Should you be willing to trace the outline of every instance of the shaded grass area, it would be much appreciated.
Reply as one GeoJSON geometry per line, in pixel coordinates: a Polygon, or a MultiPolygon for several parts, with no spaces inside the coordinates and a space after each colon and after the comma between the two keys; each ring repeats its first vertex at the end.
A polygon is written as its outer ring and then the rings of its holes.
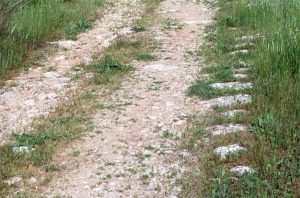
{"type": "Polygon", "coordinates": [[[59,38],[63,36],[69,39],[76,39],[76,35],[80,32],[85,30],[91,28],[90,20],[93,20],[99,13],[98,7],[103,5],[104,0],[80,0],[76,1],[54,0],[16,0],[10,1],[4,0],[0,2],[0,7],[4,10],[0,16],[1,27],[0,32],[0,78],[3,79],[9,70],[17,67],[21,67],[27,53],[37,48],[47,41],[59,38]]]}
{"type": "MultiPolygon", "coordinates": [[[[201,184],[196,181],[197,175],[193,175],[185,184],[189,187],[185,194],[201,197],[300,197],[300,168],[299,147],[300,137],[299,133],[300,119],[300,70],[300,61],[299,57],[300,47],[300,34],[299,30],[300,20],[300,2],[296,0],[285,1],[261,0],[220,0],[217,4],[220,9],[216,15],[217,24],[207,29],[209,35],[206,42],[206,48],[199,53],[207,58],[207,64],[226,65],[236,68],[241,66],[240,61],[246,62],[250,67],[252,74],[251,79],[256,85],[251,93],[253,97],[253,103],[249,108],[251,114],[244,123],[249,123],[252,131],[247,135],[229,135],[217,140],[212,140],[213,145],[204,152],[198,151],[198,155],[204,163],[199,169],[206,173],[197,179],[207,182],[201,184]],[[215,146],[224,145],[233,143],[239,143],[249,149],[245,155],[233,158],[233,160],[219,161],[210,154],[215,146]],[[249,165],[255,168],[258,173],[242,177],[235,181],[226,169],[235,165],[249,165]],[[257,46],[249,45],[244,48],[250,49],[250,54],[231,56],[230,52],[238,45],[251,42],[257,46]]],[[[232,71],[222,71],[216,79],[225,81],[231,78],[232,71]]],[[[205,148],[201,146],[197,149],[205,148]]]]}

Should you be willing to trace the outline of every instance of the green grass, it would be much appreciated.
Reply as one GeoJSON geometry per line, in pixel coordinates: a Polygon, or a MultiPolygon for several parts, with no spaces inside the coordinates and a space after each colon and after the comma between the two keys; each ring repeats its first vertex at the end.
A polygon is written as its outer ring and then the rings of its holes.
{"type": "Polygon", "coordinates": [[[138,36],[131,38],[122,38],[118,39],[110,46],[107,49],[104,53],[94,55],[94,59],[93,63],[87,66],[86,71],[88,72],[92,72],[96,75],[89,81],[92,83],[96,84],[109,83],[111,74],[122,72],[130,71],[132,69],[131,62],[134,60],[150,61],[153,57],[150,53],[152,44],[148,37],[144,36],[138,36]]]}
{"type": "MultiPolygon", "coordinates": [[[[217,24],[207,30],[209,35],[206,42],[206,48],[199,53],[207,58],[207,64],[214,63],[218,65],[224,65],[222,72],[214,71],[214,80],[227,81],[232,79],[232,72],[225,65],[237,66],[240,60],[250,64],[251,78],[255,85],[252,91],[253,103],[248,109],[252,112],[245,122],[251,124],[251,138],[229,136],[228,143],[243,142],[249,151],[240,159],[234,161],[216,162],[204,158],[205,182],[190,190],[191,193],[208,197],[300,197],[300,168],[299,147],[300,137],[299,133],[300,119],[300,61],[299,57],[300,51],[300,1],[296,0],[283,1],[269,0],[220,0],[217,4],[220,9],[216,16],[217,24]],[[241,178],[237,181],[232,180],[230,175],[221,167],[229,167],[238,164],[249,164],[257,170],[257,174],[241,178]],[[257,46],[250,48],[250,55],[229,56],[235,45],[243,43],[239,38],[246,35],[254,35],[255,39],[251,41],[257,46]]],[[[210,97],[212,92],[206,83],[202,83],[199,89],[202,95],[210,97]]]]}
{"type": "MultiPolygon", "coordinates": [[[[41,0],[37,1],[31,0],[27,0],[22,3],[20,7],[16,7],[8,12],[4,12],[0,16],[1,27],[0,30],[0,78],[5,78],[8,70],[22,66],[24,59],[29,52],[39,47],[44,43],[51,40],[57,39],[63,36],[70,39],[76,39],[76,34],[87,29],[91,28],[90,20],[94,19],[98,14],[98,7],[103,5],[104,0],[81,0],[75,1],[53,0],[41,0]]],[[[0,10],[2,6],[6,10],[12,6],[17,0],[8,1],[4,0],[0,2],[0,10]]]]}

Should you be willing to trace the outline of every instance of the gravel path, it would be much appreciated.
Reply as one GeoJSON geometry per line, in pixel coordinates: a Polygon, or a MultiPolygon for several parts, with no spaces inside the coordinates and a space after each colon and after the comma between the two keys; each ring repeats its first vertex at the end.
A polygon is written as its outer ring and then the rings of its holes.
{"type": "Polygon", "coordinates": [[[191,101],[186,95],[186,89],[195,79],[199,68],[198,62],[187,56],[187,52],[196,50],[202,41],[204,26],[212,21],[213,11],[202,4],[184,0],[165,0],[156,12],[162,21],[169,19],[177,22],[170,27],[166,27],[163,21],[160,25],[152,28],[151,33],[162,45],[162,49],[156,53],[161,59],[147,64],[134,63],[135,71],[125,79],[120,88],[109,96],[99,92],[98,103],[111,108],[103,108],[96,113],[93,120],[96,129],[81,140],[74,143],[58,156],[64,169],[59,172],[53,179],[48,186],[41,190],[41,194],[47,197],[58,195],[65,197],[178,197],[182,188],[177,182],[181,177],[185,170],[183,163],[184,158],[190,155],[187,151],[178,149],[182,133],[186,127],[186,120],[188,115],[201,111],[201,109],[195,109],[191,101]],[[68,155],[74,151],[80,151],[80,156],[75,158],[68,155]]]}

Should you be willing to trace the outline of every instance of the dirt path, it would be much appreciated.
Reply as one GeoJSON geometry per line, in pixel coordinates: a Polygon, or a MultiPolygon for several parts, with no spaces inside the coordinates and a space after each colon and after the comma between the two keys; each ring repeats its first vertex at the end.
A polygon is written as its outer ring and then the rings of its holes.
{"type": "Polygon", "coordinates": [[[197,113],[202,110],[195,108],[185,92],[190,83],[196,79],[199,63],[188,56],[188,51],[194,51],[202,41],[204,26],[211,22],[213,11],[202,4],[184,0],[165,0],[158,9],[158,14],[164,21],[169,18],[177,22],[167,28],[163,25],[155,27],[151,30],[156,39],[162,43],[162,49],[157,54],[160,60],[151,63],[143,64],[138,63],[134,64],[135,70],[130,76],[126,78],[119,89],[109,96],[98,93],[98,102],[104,107],[95,114],[93,121],[97,129],[89,133],[82,139],[69,146],[63,153],[59,154],[60,164],[64,169],[57,173],[49,184],[40,191],[42,196],[51,197],[58,195],[65,197],[178,197],[182,187],[176,183],[186,169],[182,163],[185,157],[189,155],[188,151],[177,149],[182,133],[186,127],[186,120],[188,116],[197,113]],[[77,151],[81,154],[77,157],[69,156],[73,151],[77,151]]]}
{"type": "Polygon", "coordinates": [[[77,65],[81,63],[89,63],[94,52],[99,52],[109,45],[118,35],[128,33],[127,28],[139,14],[143,12],[143,6],[137,1],[131,1],[121,0],[119,1],[111,1],[115,4],[109,8],[104,14],[103,18],[95,22],[94,29],[85,33],[79,35],[78,41],[60,41],[56,43],[60,48],[55,54],[50,56],[46,61],[41,63],[42,67],[31,68],[27,73],[20,74],[18,78],[7,82],[5,87],[0,90],[0,146],[9,138],[11,133],[15,132],[19,132],[29,126],[35,117],[48,114],[59,104],[61,100],[69,100],[67,93],[73,90],[76,90],[77,82],[71,79],[77,73],[71,70],[77,65]]]}

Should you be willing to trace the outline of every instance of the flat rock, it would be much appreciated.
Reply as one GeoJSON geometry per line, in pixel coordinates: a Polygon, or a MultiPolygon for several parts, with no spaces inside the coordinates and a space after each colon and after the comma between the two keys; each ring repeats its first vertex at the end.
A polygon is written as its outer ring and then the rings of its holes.
{"type": "Polygon", "coordinates": [[[237,153],[242,151],[246,151],[247,149],[237,144],[231,144],[233,145],[223,146],[219,147],[214,150],[214,153],[220,156],[221,160],[227,159],[226,158],[228,155],[237,154],[237,153]]]}
{"type": "Polygon", "coordinates": [[[55,57],[55,59],[53,60],[58,61],[63,61],[67,58],[63,55],[55,57]]]}
{"type": "Polygon", "coordinates": [[[248,54],[249,52],[249,50],[247,49],[241,49],[243,50],[239,50],[231,52],[230,55],[234,55],[243,54],[248,54]]]}
{"type": "Polygon", "coordinates": [[[248,114],[249,112],[245,110],[229,110],[231,111],[222,112],[221,115],[224,116],[231,118],[235,117],[237,114],[248,114]]]}
{"type": "Polygon", "coordinates": [[[35,148],[30,148],[26,146],[21,146],[17,147],[13,147],[13,152],[16,153],[20,154],[24,153],[28,153],[35,150],[33,149],[35,148]]]}
{"type": "Polygon", "coordinates": [[[241,68],[235,69],[234,70],[233,69],[234,73],[242,73],[243,74],[248,72],[251,70],[248,68],[243,68],[245,67],[241,68]]]}
{"type": "Polygon", "coordinates": [[[78,41],[68,40],[61,40],[63,41],[52,42],[48,42],[51,44],[55,44],[59,46],[60,48],[67,49],[71,49],[77,46],[78,45],[78,41]]]}
{"type": "Polygon", "coordinates": [[[47,72],[43,74],[45,75],[44,76],[47,78],[59,78],[61,75],[59,73],[55,72],[47,72]]]}
{"type": "Polygon", "coordinates": [[[247,36],[243,36],[241,37],[236,39],[236,40],[241,41],[251,41],[255,40],[258,36],[259,35],[245,35],[247,36]]]}
{"type": "Polygon", "coordinates": [[[133,32],[131,28],[129,27],[125,27],[121,29],[120,29],[118,33],[120,35],[124,35],[131,34],[133,32]]]}
{"type": "Polygon", "coordinates": [[[232,168],[231,167],[230,172],[236,175],[241,176],[247,174],[251,174],[255,173],[255,170],[250,167],[246,166],[237,166],[232,168]]]}
{"type": "Polygon", "coordinates": [[[223,125],[218,125],[210,127],[208,127],[207,126],[206,131],[210,132],[213,136],[218,135],[223,135],[231,133],[242,132],[247,130],[247,127],[243,125],[239,124],[230,124],[225,126],[223,125]]]}
{"type": "Polygon", "coordinates": [[[251,96],[246,94],[237,94],[239,95],[231,96],[224,96],[209,100],[204,102],[206,106],[210,107],[213,106],[222,106],[220,107],[228,106],[236,104],[246,104],[251,103],[251,96]]]}
{"type": "Polygon", "coordinates": [[[32,177],[28,180],[28,184],[32,186],[33,185],[34,185],[39,181],[34,177],[32,177]]]}
{"type": "Polygon", "coordinates": [[[239,74],[234,74],[233,77],[235,78],[244,79],[248,77],[246,74],[241,74],[237,73],[239,74]]]}
{"type": "Polygon", "coordinates": [[[232,89],[239,90],[247,88],[252,88],[253,86],[254,85],[250,82],[240,83],[242,82],[228,82],[224,83],[217,83],[211,84],[211,87],[218,89],[232,89]]]}
{"type": "Polygon", "coordinates": [[[15,185],[16,184],[20,182],[21,180],[22,182],[22,178],[18,176],[14,177],[13,177],[6,180],[3,182],[9,186],[15,185]]]}
{"type": "Polygon", "coordinates": [[[185,21],[182,23],[189,25],[197,24],[201,24],[201,22],[200,21],[192,20],[187,20],[189,21],[185,21]]]}
{"type": "Polygon", "coordinates": [[[179,67],[175,65],[159,64],[152,64],[144,66],[144,69],[149,70],[163,71],[167,71],[174,70],[178,68],[179,67]]]}
{"type": "Polygon", "coordinates": [[[250,42],[246,42],[246,43],[239,44],[234,46],[235,49],[248,48],[253,47],[256,45],[250,42]]]}

